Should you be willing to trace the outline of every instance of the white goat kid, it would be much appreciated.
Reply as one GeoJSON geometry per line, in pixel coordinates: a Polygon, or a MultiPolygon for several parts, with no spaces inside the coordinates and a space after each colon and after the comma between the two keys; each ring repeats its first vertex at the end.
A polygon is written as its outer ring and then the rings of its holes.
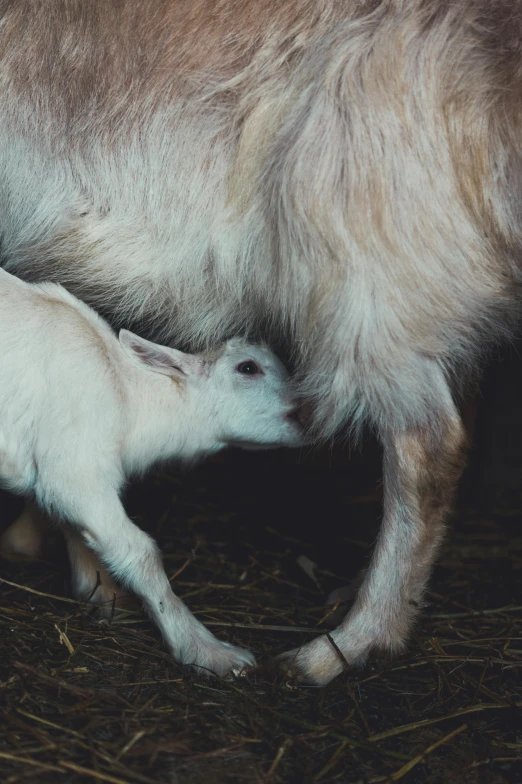
{"type": "MultiPolygon", "coordinates": [[[[0,372],[0,480],[6,488],[34,498],[37,505],[64,522],[71,560],[77,555],[82,560],[83,540],[105,564],[116,581],[136,593],[160,629],[175,661],[220,675],[236,673],[255,662],[251,653],[216,639],[172,592],[155,542],[128,518],[118,496],[127,476],[147,470],[155,461],[173,458],[191,462],[234,443],[254,447],[304,444],[286,369],[266,346],[254,346],[241,339],[230,340],[212,354],[190,355],[152,343],[124,330],[118,338],[97,314],[57,284],[28,285],[0,269],[0,337],[2,345],[0,372]]],[[[17,521],[18,535],[24,526],[34,543],[34,516],[17,521]]],[[[4,546],[15,536],[6,532],[4,546]]]]}

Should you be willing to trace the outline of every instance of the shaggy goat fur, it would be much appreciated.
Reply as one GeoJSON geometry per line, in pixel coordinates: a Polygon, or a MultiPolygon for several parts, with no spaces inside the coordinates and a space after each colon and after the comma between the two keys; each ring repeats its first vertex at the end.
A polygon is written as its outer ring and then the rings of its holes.
{"type": "MultiPolygon", "coordinates": [[[[462,462],[463,436],[454,398],[492,343],[511,334],[518,312],[521,246],[522,4],[517,0],[205,0],[118,0],[57,0],[53,3],[6,0],[0,3],[0,210],[3,264],[21,277],[57,279],[119,321],[146,321],[157,335],[175,337],[197,348],[233,334],[264,330],[291,341],[302,395],[314,401],[316,437],[328,438],[344,426],[357,433],[366,421],[378,431],[385,448],[385,501],[383,531],[364,585],[336,640],[347,662],[360,662],[375,647],[396,648],[403,643],[418,606],[462,462]]],[[[343,666],[337,652],[322,638],[287,658],[301,676],[317,684],[327,681],[343,666]]]]}

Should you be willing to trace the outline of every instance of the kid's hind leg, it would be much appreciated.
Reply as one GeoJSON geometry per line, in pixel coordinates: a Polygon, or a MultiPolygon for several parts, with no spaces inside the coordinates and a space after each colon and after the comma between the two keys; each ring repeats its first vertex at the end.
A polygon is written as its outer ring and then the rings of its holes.
{"type": "Polygon", "coordinates": [[[0,538],[0,554],[7,559],[36,559],[41,555],[47,524],[44,514],[40,510],[32,501],[27,501],[20,516],[6,529],[0,538]]]}
{"type": "MultiPolygon", "coordinates": [[[[115,598],[119,607],[124,593],[114,582],[94,552],[87,547],[77,532],[67,526],[63,530],[70,558],[73,593],[77,598],[87,600],[92,603],[101,605],[100,612],[105,615],[111,615],[115,598]]],[[[49,524],[45,515],[33,501],[27,501],[20,516],[6,530],[0,538],[0,554],[8,560],[37,559],[42,553],[46,532],[49,524]]]]}
{"type": "Polygon", "coordinates": [[[70,525],[65,525],[63,530],[70,560],[72,589],[73,595],[77,598],[98,606],[98,612],[100,616],[110,617],[113,611],[114,606],[121,607],[127,597],[126,592],[117,585],[92,548],[88,547],[80,533],[70,525]]]}

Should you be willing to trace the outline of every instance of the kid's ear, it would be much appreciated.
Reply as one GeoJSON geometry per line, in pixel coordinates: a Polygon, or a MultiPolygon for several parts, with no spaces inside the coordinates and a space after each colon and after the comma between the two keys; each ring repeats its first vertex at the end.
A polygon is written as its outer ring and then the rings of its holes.
{"type": "Polygon", "coordinates": [[[119,333],[119,340],[122,347],[130,358],[138,362],[152,371],[171,376],[185,377],[202,373],[203,364],[201,359],[194,355],[184,353],[175,349],[159,345],[149,341],[127,330],[122,329],[119,333]]]}

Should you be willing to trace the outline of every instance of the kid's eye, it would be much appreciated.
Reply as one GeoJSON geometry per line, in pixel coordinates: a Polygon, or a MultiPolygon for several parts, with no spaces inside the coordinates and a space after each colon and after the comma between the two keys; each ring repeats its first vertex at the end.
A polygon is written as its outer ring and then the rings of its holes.
{"type": "Polygon", "coordinates": [[[255,375],[261,372],[259,368],[255,362],[251,361],[246,361],[239,364],[236,369],[239,373],[247,375],[255,375]]]}

